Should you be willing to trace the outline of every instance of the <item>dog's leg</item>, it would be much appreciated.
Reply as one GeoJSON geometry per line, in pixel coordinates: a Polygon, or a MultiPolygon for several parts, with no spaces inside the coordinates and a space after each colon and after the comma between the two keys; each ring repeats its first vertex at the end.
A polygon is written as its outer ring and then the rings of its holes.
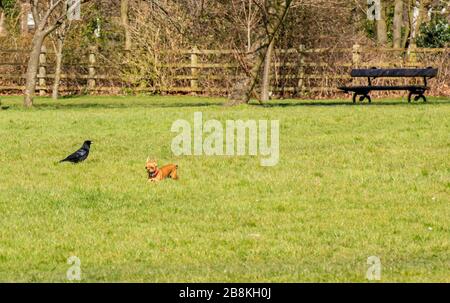
{"type": "Polygon", "coordinates": [[[170,175],[171,178],[175,180],[176,180],[180,179],[178,178],[177,169],[175,169],[177,168],[173,169],[170,175]]]}

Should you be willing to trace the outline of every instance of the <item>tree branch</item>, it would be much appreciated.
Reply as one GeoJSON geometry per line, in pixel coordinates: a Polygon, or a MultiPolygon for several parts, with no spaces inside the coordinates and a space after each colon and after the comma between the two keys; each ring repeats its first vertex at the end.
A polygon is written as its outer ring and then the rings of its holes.
{"type": "Polygon", "coordinates": [[[38,13],[38,0],[33,0],[33,2],[30,0],[30,2],[33,18],[36,25],[40,23],[40,17],[38,13]]]}
{"type": "Polygon", "coordinates": [[[42,20],[44,27],[46,23],[47,23],[48,19],[53,12],[58,6],[58,5],[64,1],[65,0],[59,0],[53,4],[47,11],[44,16],[42,20]]]}

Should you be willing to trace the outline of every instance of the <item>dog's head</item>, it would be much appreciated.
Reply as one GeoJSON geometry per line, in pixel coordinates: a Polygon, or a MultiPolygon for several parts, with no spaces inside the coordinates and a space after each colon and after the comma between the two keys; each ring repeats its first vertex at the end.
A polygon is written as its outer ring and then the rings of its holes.
{"type": "Polygon", "coordinates": [[[151,160],[149,157],[146,162],[145,168],[147,171],[147,172],[151,174],[157,171],[158,167],[157,162],[156,160],[151,160]]]}

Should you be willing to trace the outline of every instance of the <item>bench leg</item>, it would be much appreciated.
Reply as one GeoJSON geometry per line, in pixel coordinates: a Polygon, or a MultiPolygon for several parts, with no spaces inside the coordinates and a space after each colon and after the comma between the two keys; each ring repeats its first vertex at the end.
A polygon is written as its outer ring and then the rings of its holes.
{"type": "Polygon", "coordinates": [[[421,94],[415,97],[415,101],[419,101],[417,100],[422,99],[424,103],[428,101],[427,100],[425,96],[426,95],[421,94]]]}
{"type": "MultiPolygon", "coordinates": [[[[367,99],[370,104],[371,102],[371,98],[368,93],[364,93],[359,97],[359,101],[362,102],[366,99],[367,99]]],[[[353,103],[356,103],[356,100],[359,94],[356,91],[353,95],[353,103]]]]}
{"type": "Polygon", "coordinates": [[[366,98],[368,101],[368,103],[371,103],[371,97],[367,94],[364,95],[360,97],[360,101],[364,101],[366,98]]]}
{"type": "Polygon", "coordinates": [[[411,103],[412,96],[415,95],[417,95],[414,97],[414,101],[418,101],[420,99],[424,100],[423,101],[423,102],[427,102],[427,100],[424,94],[425,93],[420,91],[414,92],[415,91],[410,91],[408,95],[408,103],[411,103]]]}

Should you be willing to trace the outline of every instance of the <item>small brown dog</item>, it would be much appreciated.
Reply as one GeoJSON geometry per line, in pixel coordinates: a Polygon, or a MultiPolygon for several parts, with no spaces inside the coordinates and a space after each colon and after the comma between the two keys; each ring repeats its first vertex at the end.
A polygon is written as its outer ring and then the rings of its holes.
{"type": "Polygon", "coordinates": [[[147,169],[148,177],[148,182],[157,182],[162,180],[166,178],[170,178],[176,180],[178,179],[177,168],[178,170],[178,165],[172,164],[167,165],[160,168],[158,168],[158,165],[156,160],[150,160],[150,158],[148,158],[145,167],[146,171],[147,169]]]}

